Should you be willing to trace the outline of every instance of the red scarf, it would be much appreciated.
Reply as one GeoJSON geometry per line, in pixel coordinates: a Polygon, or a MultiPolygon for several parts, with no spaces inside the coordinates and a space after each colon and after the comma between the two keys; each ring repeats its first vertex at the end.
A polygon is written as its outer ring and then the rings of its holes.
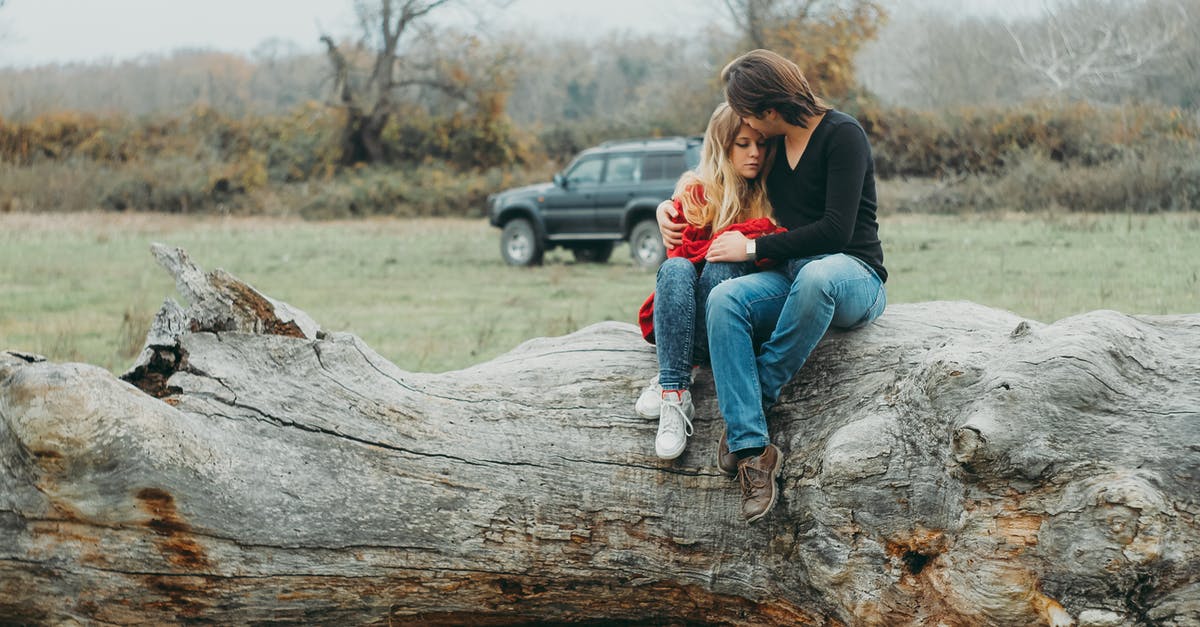
{"type": "MultiPolygon", "coordinates": [[[[710,233],[710,226],[699,227],[689,224],[682,232],[683,240],[682,244],[668,251],[668,257],[685,257],[698,266],[702,266],[706,254],[713,240],[722,233],[729,231],[742,232],[750,240],[761,236],[787,231],[767,218],[757,218],[733,224],[715,233],[710,233]]],[[[649,343],[654,344],[653,312],[654,294],[651,293],[639,310],[638,321],[643,336],[649,343]]],[[[681,201],[675,200],[677,215],[673,220],[678,223],[683,222],[681,201]]],[[[769,268],[774,263],[766,259],[758,259],[755,263],[758,268],[769,268]]]]}

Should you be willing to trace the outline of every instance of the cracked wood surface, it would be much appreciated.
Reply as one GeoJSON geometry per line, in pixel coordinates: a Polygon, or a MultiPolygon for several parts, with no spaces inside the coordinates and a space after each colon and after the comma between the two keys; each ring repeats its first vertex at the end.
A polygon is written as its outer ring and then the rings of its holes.
{"type": "Polygon", "coordinates": [[[791,625],[1194,624],[1200,612],[1200,503],[1200,315],[1145,318],[1100,311],[1044,325],[971,303],[898,304],[868,329],[827,337],[769,415],[773,438],[785,454],[780,504],[764,521],[749,527],[737,519],[738,489],[714,467],[720,421],[707,371],[696,380],[697,432],[682,458],[664,463],[652,453],[656,424],[635,415],[632,402],[656,369],[653,351],[630,324],[600,323],[565,337],[534,339],[495,360],[458,372],[430,374],[403,372],[350,334],[326,334],[307,316],[222,272],[201,272],[180,250],[157,247],[154,254],[175,276],[189,307],[165,302],[138,363],[121,381],[96,366],[51,363],[15,350],[0,355],[0,622],[111,624],[179,622],[365,624],[514,624],[534,621],[791,625]]]}

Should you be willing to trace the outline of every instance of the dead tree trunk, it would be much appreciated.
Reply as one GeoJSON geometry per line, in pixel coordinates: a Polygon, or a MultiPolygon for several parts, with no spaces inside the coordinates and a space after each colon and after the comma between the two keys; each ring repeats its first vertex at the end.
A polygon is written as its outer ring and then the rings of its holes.
{"type": "Polygon", "coordinates": [[[179,250],[155,249],[192,305],[164,304],[140,363],[122,381],[91,365],[55,364],[13,351],[0,355],[0,623],[136,623],[509,624],[538,621],[780,625],[1193,624],[1200,612],[1200,491],[1200,316],[1141,317],[1101,311],[1042,326],[977,304],[944,302],[894,306],[871,328],[827,337],[770,415],[772,435],[785,454],[781,502],[763,522],[748,527],[737,519],[738,489],[714,467],[720,427],[710,377],[699,378],[696,434],[682,458],[666,464],[652,454],[655,425],[632,412],[634,397],[655,370],[654,354],[630,324],[602,323],[565,337],[533,340],[488,363],[446,374],[404,373],[350,334],[323,334],[310,319],[221,272],[203,274],[179,250]]]}

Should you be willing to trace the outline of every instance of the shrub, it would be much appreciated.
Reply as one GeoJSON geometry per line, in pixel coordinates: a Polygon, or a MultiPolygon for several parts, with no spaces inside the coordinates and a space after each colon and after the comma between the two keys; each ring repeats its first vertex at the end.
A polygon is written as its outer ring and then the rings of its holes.
{"type": "Polygon", "coordinates": [[[919,112],[900,109],[884,110],[869,104],[862,107],[859,116],[871,138],[878,175],[882,177],[909,176],[943,177],[970,174],[998,174],[1006,169],[1014,155],[1036,153],[1054,162],[1072,166],[1094,166],[1122,158],[1128,149],[1154,145],[1161,140],[1200,141],[1200,128],[1195,119],[1179,110],[1148,106],[1094,106],[1082,103],[1065,104],[1042,103],[1002,109],[967,109],[939,112],[919,112]]]}
{"type": "Polygon", "coordinates": [[[457,170],[482,170],[498,167],[509,167],[530,163],[534,151],[528,138],[514,128],[507,117],[490,115],[485,112],[468,113],[458,112],[442,117],[435,117],[420,109],[406,109],[393,116],[385,127],[382,138],[384,142],[387,161],[394,164],[426,164],[434,162],[443,162],[457,170]]]}
{"type": "Polygon", "coordinates": [[[16,167],[0,163],[0,211],[45,212],[64,212],[94,210],[99,208],[97,191],[110,184],[116,174],[113,168],[87,160],[72,159],[64,161],[45,162],[29,167],[16,167]]]}
{"type": "MultiPolygon", "coordinates": [[[[69,112],[50,113],[17,125],[0,120],[0,208],[57,211],[104,207],[115,210],[188,212],[216,210],[298,212],[309,217],[482,215],[487,194],[516,184],[548,179],[552,169],[585,148],[613,138],[678,134],[677,122],[640,114],[635,120],[596,116],[547,128],[515,129],[496,100],[440,117],[416,107],[397,112],[382,134],[389,166],[339,167],[346,114],[339,108],[310,102],[282,115],[231,117],[201,106],[180,117],[95,116],[69,112]]],[[[883,108],[863,97],[845,103],[870,133],[879,178],[928,177],[939,180],[936,189],[907,193],[896,201],[901,208],[946,211],[993,208],[1154,211],[1196,207],[1196,157],[1200,150],[1200,122],[1194,114],[1153,106],[1095,106],[1082,103],[1035,103],[1019,107],[925,112],[883,108]]]]}
{"type": "Polygon", "coordinates": [[[173,157],[134,164],[114,171],[112,179],[101,192],[99,204],[103,208],[118,211],[154,211],[170,213],[185,213],[200,212],[220,207],[224,203],[234,203],[236,190],[222,183],[225,179],[218,175],[214,177],[212,164],[181,157],[173,157]]]}
{"type": "Polygon", "coordinates": [[[351,170],[320,185],[315,194],[305,197],[299,205],[301,215],[310,219],[327,219],[386,215],[406,217],[449,216],[481,217],[485,215],[487,195],[509,187],[549,179],[550,173],[537,170],[492,168],[481,171],[454,171],[439,163],[402,168],[364,167],[351,170]]]}
{"type": "Polygon", "coordinates": [[[894,195],[883,203],[901,211],[959,213],[965,211],[1013,210],[1020,211],[1057,210],[1107,212],[1144,212],[1200,210],[1200,161],[1195,158],[1197,148],[1195,142],[1165,139],[1140,149],[1124,149],[1119,156],[1096,165],[1079,165],[1056,161],[1035,149],[1011,153],[1007,156],[1005,169],[1001,173],[969,176],[943,180],[923,189],[908,189],[901,185],[885,184],[881,186],[894,195]]]}

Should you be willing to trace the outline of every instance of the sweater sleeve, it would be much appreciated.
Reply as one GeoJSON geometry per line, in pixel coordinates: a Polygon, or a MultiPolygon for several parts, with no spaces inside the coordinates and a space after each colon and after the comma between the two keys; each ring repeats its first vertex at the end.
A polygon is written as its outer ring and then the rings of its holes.
{"type": "Polygon", "coordinates": [[[854,232],[870,157],[869,143],[863,130],[855,124],[841,124],[831,133],[826,145],[826,192],[822,217],[814,222],[791,229],[787,232],[758,238],[757,255],[779,260],[842,252],[850,242],[854,232]]]}

